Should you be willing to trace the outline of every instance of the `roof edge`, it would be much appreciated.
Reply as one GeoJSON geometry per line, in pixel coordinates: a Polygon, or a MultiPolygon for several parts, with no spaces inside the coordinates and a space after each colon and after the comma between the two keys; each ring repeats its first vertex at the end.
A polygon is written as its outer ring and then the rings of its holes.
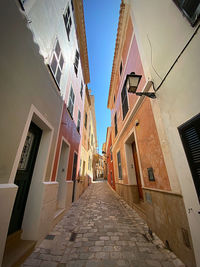
{"type": "Polygon", "coordinates": [[[87,84],[90,82],[89,63],[88,56],[87,43],[85,25],[84,11],[83,4],[83,0],[74,0],[74,12],[76,24],[76,31],[79,49],[81,62],[82,69],[83,73],[84,83],[87,84]]]}

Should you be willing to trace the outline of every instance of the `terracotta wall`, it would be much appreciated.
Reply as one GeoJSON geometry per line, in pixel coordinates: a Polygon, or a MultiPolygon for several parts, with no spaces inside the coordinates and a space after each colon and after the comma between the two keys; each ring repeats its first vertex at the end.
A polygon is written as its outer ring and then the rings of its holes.
{"type": "MultiPolygon", "coordinates": [[[[130,132],[132,132],[135,125],[136,118],[139,122],[139,126],[136,127],[136,134],[135,138],[137,141],[139,152],[139,157],[141,165],[142,172],[144,184],[145,187],[154,188],[165,190],[171,190],[166,168],[161,148],[151,107],[150,101],[147,97],[137,112],[124,133],[121,138],[119,143],[115,146],[115,157],[118,150],[120,149],[122,165],[123,167],[122,169],[123,179],[125,183],[128,183],[128,177],[126,165],[126,158],[125,153],[124,144],[130,132]],[[155,181],[150,183],[148,176],[147,168],[152,167],[154,171],[155,181]]],[[[117,157],[115,161],[115,165],[116,163],[115,170],[117,167],[117,157]]]]}
{"type": "Polygon", "coordinates": [[[113,160],[111,160],[111,154],[110,149],[112,145],[112,138],[110,133],[109,136],[108,145],[106,153],[107,157],[107,170],[108,170],[107,174],[107,178],[108,182],[113,188],[114,190],[115,188],[115,177],[114,173],[113,160]],[[112,171],[112,175],[113,185],[111,182],[111,173],[112,171]]]}
{"type": "MultiPolygon", "coordinates": [[[[123,119],[122,107],[121,102],[121,92],[123,88],[124,82],[127,74],[131,74],[129,73],[134,72],[137,74],[142,75],[142,78],[138,87],[137,91],[141,91],[143,88],[146,82],[141,60],[139,54],[139,52],[135,36],[134,36],[130,45],[130,48],[126,65],[125,64],[124,69],[121,76],[119,86],[118,95],[115,96],[116,100],[115,101],[115,106],[111,113],[112,134],[112,138],[115,142],[116,136],[115,138],[114,120],[114,116],[116,111],[117,111],[117,115],[118,133],[120,132],[129,114],[137,100],[137,96],[133,94],[128,94],[128,101],[129,109],[124,120],[123,119]]],[[[131,40],[127,39],[127,43],[131,40]]],[[[127,46],[126,42],[125,42],[124,46],[127,46]]]]}
{"type": "MultiPolygon", "coordinates": [[[[158,136],[154,119],[151,107],[150,100],[146,98],[124,133],[114,150],[114,168],[116,177],[118,177],[117,153],[120,148],[121,154],[122,170],[124,183],[128,184],[128,173],[126,163],[126,158],[124,144],[127,137],[133,129],[135,125],[134,121],[137,119],[141,122],[137,128],[136,126],[136,135],[141,163],[142,173],[144,181],[144,186],[152,188],[156,188],[166,190],[171,190],[163,157],[158,136]],[[155,182],[149,182],[147,168],[151,167],[154,169],[155,182]]],[[[119,84],[119,88],[115,103],[115,106],[111,113],[112,115],[112,135],[113,145],[116,141],[118,136],[125,124],[129,115],[133,108],[138,98],[135,94],[128,94],[128,103],[129,109],[123,121],[123,117],[121,99],[121,93],[126,75],[134,71],[137,74],[143,75],[137,91],[141,91],[145,87],[146,79],[144,73],[136,39],[133,30],[131,19],[129,19],[126,37],[122,54],[123,60],[125,65],[124,66],[119,84]],[[118,134],[115,138],[114,115],[117,110],[117,116],[118,134]],[[129,38],[132,31],[133,37],[129,38]]]]}
{"type": "MultiPolygon", "coordinates": [[[[73,160],[74,155],[74,151],[79,152],[80,136],[76,128],[76,125],[69,114],[66,104],[65,104],[63,108],[63,111],[61,123],[59,135],[56,152],[53,170],[52,177],[52,181],[56,181],[56,177],[57,167],[59,163],[59,157],[60,153],[62,136],[68,141],[70,145],[68,167],[66,180],[71,180],[72,176],[73,160]]],[[[78,167],[77,170],[78,172],[78,167]]]]}

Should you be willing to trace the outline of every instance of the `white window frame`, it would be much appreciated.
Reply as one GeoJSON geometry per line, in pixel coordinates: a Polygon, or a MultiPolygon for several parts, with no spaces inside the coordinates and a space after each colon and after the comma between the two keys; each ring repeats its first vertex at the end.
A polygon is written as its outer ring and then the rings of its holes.
{"type": "Polygon", "coordinates": [[[51,56],[50,63],[49,65],[52,73],[56,82],[58,85],[59,86],[60,84],[62,73],[63,68],[64,64],[64,58],[62,54],[62,53],[58,39],[56,39],[55,45],[51,56]],[[52,66],[53,60],[55,59],[56,61],[56,65],[55,70],[52,66]],[[57,76],[59,70],[60,72],[60,77],[58,80],[57,76]],[[59,48],[59,52],[58,54],[56,50],[57,46],[57,44],[59,48]],[[61,63],[62,61],[62,65],[61,63]]]}

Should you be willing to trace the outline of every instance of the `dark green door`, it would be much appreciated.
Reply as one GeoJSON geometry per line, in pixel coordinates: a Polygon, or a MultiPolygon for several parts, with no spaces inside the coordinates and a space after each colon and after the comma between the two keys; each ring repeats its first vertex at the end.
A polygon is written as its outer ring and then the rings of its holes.
{"type": "Polygon", "coordinates": [[[13,209],[12,213],[9,227],[8,234],[11,234],[21,229],[26,203],[31,182],[33,172],[36,159],[40,141],[42,133],[42,130],[39,128],[32,122],[29,129],[23,149],[18,167],[14,183],[18,186],[18,189],[13,209]]]}

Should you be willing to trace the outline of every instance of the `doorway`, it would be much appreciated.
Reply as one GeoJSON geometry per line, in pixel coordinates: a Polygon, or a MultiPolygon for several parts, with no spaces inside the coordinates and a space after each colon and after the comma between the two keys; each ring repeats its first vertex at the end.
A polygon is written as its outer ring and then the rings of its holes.
{"type": "Polygon", "coordinates": [[[139,168],[138,158],[137,154],[135,140],[132,144],[133,162],[134,161],[135,170],[137,185],[139,194],[139,198],[142,200],[144,199],[143,194],[141,180],[139,168]]]}
{"type": "Polygon", "coordinates": [[[8,235],[21,230],[22,223],[24,215],[25,208],[28,196],[30,186],[33,172],[37,155],[42,134],[42,130],[35,124],[31,122],[25,142],[22,152],[14,182],[18,187],[18,189],[13,209],[11,217],[9,226],[8,235]]]}
{"type": "Polygon", "coordinates": [[[56,209],[63,209],[65,208],[66,196],[66,180],[68,163],[69,147],[65,141],[63,139],[62,143],[60,155],[59,166],[58,165],[57,179],[56,179],[58,183],[57,203],[57,205],[56,209]]]}
{"type": "Polygon", "coordinates": [[[75,196],[76,181],[76,177],[77,165],[77,161],[78,157],[77,153],[74,152],[73,167],[72,174],[73,188],[72,198],[72,202],[74,202],[75,196]]]}

